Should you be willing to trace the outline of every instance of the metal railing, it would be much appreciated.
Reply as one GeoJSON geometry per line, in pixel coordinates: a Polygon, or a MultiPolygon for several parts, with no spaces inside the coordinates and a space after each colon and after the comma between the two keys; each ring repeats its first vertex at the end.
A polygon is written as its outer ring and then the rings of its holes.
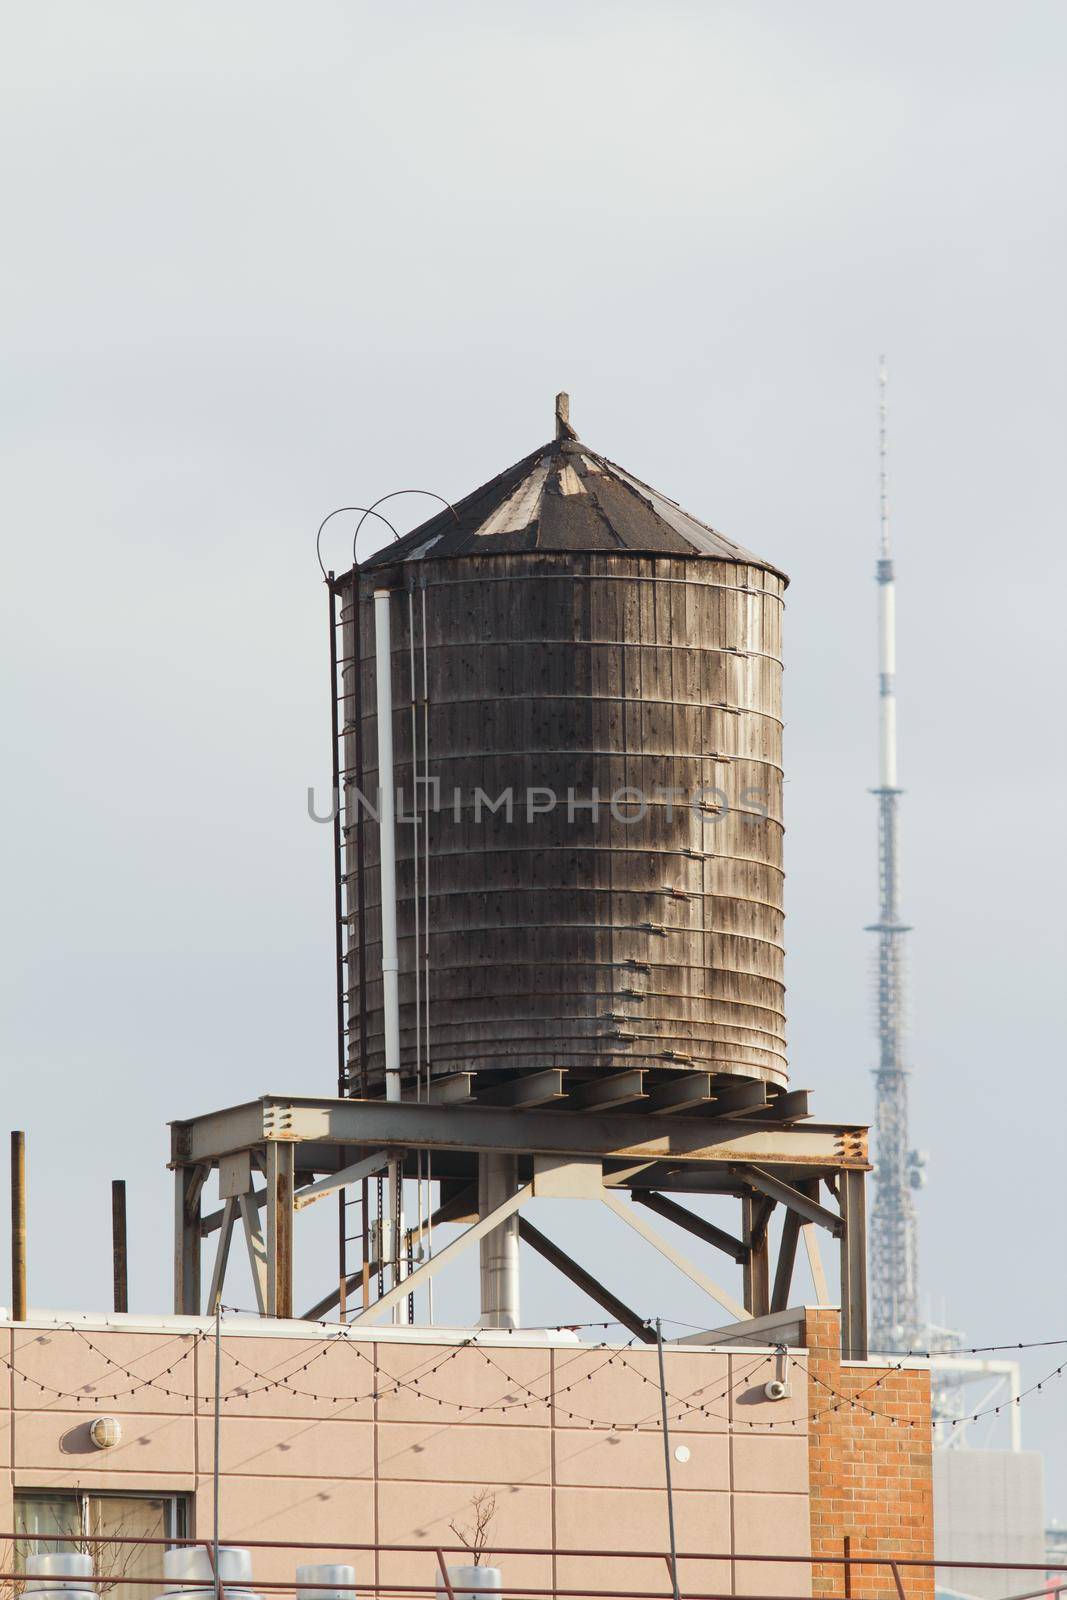
{"type": "MultiPolygon", "coordinates": [[[[879,1554],[815,1555],[747,1554],[678,1550],[676,1563],[711,1563],[730,1566],[733,1574],[738,1564],[770,1564],[841,1573],[837,1593],[851,1595],[853,1571],[866,1568],[884,1574],[886,1600],[909,1600],[904,1577],[944,1570],[955,1572],[1045,1573],[1042,1586],[1004,1595],[1004,1600],[1051,1600],[1067,1591],[1067,1563],[970,1561],[954,1557],[940,1559],[879,1554]]],[[[351,1559],[358,1576],[352,1585],[299,1583],[301,1590],[351,1591],[355,1600],[384,1600],[388,1595],[456,1599],[456,1590],[449,1576],[448,1557],[461,1558],[470,1552],[461,1544],[264,1540],[219,1538],[222,1546],[237,1544],[248,1550],[330,1553],[331,1558],[378,1558],[384,1555],[422,1555],[430,1558],[426,1582],[401,1584],[358,1575],[359,1560],[351,1559]]],[[[665,1580],[664,1588],[560,1587],[554,1582],[528,1587],[505,1581],[500,1594],[510,1600],[673,1600],[675,1568],[669,1551],[568,1547],[495,1545],[493,1562],[511,1557],[541,1558],[553,1566],[563,1560],[584,1558],[621,1563],[620,1578],[625,1581],[625,1564],[641,1560],[663,1562],[665,1580]]],[[[0,1532],[0,1542],[10,1541],[17,1550],[36,1545],[196,1547],[205,1550],[211,1571],[215,1571],[213,1539],[78,1535],[74,1541],[56,1535],[0,1532]]],[[[746,1600],[811,1600],[811,1596],[830,1592],[821,1582],[798,1594],[761,1595],[746,1587],[738,1592],[732,1578],[730,1588],[678,1586],[681,1600],[731,1600],[740,1591],[746,1600]]],[[[163,1579],[122,1574],[78,1581],[78,1588],[102,1591],[128,1584],[163,1592],[163,1579]]],[[[256,1591],[269,1595],[292,1595],[297,1585],[294,1580],[253,1580],[256,1591]]],[[[35,1574],[31,1581],[35,1591],[55,1587],[60,1595],[72,1586],[72,1579],[35,1574]]],[[[26,1571],[0,1570],[0,1583],[27,1584],[26,1571]]],[[[219,1600],[235,1586],[216,1576],[214,1588],[219,1600]]],[[[210,1582],[181,1581],[181,1589],[210,1591],[210,1582]]]]}

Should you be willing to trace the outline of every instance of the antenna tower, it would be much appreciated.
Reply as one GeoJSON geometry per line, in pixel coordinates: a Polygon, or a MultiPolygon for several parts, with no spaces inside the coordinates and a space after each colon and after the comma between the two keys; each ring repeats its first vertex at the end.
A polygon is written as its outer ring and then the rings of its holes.
{"type": "Polygon", "coordinates": [[[875,1349],[904,1350],[914,1347],[920,1328],[917,1258],[917,1220],[913,1194],[923,1183],[923,1158],[908,1146],[908,1071],[904,1059],[904,936],[911,930],[901,921],[899,907],[898,788],[895,682],[895,576],[891,554],[888,494],[886,364],[881,356],[879,371],[879,467],[880,539],[876,574],[879,615],[879,695],[880,765],[878,786],[873,790],[878,802],[879,917],[867,930],[877,935],[877,1028],[880,1052],[876,1069],[875,1194],[871,1220],[871,1304],[872,1344],[875,1349]]]}

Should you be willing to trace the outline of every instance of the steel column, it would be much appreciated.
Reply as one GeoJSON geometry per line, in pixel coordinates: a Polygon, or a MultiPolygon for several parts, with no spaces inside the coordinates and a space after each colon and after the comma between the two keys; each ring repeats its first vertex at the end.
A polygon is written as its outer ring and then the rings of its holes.
{"type": "Polygon", "coordinates": [[[843,1170],[838,1177],[840,1205],[844,1226],[841,1238],[840,1263],[841,1337],[843,1359],[866,1360],[868,1353],[867,1298],[866,1275],[867,1257],[865,1203],[865,1173],[843,1170]]]}
{"type": "Polygon", "coordinates": [[[176,1314],[199,1315],[201,1311],[201,1193],[208,1169],[201,1165],[188,1166],[180,1165],[175,1168],[174,1259],[174,1309],[176,1314]]]}
{"type": "Polygon", "coordinates": [[[273,1141],[267,1144],[266,1159],[267,1206],[267,1314],[279,1318],[291,1318],[293,1314],[293,1237],[295,1148],[292,1144],[273,1141]]]}
{"type": "Polygon", "coordinates": [[[765,1198],[746,1194],[742,1199],[742,1239],[747,1251],[743,1267],[743,1296],[745,1309],[751,1317],[762,1317],[770,1312],[770,1295],[768,1222],[773,1203],[765,1198]]]}
{"type": "Polygon", "coordinates": [[[771,1313],[788,1309],[797,1248],[801,1226],[801,1218],[797,1212],[790,1209],[785,1212],[770,1307],[771,1313]]]}

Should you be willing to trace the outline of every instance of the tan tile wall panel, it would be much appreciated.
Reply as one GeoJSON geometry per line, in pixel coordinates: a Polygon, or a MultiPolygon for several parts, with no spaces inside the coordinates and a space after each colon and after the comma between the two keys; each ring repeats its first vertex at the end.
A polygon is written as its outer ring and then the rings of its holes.
{"type": "MultiPolygon", "coordinates": [[[[471,1522],[471,1486],[467,1484],[423,1483],[413,1495],[410,1485],[400,1482],[382,1482],[379,1486],[379,1537],[382,1543],[423,1545],[431,1549],[439,1544],[456,1545],[456,1537],[449,1526],[452,1521],[461,1527],[471,1522]]],[[[497,1494],[497,1512],[493,1527],[493,1542],[500,1547],[515,1546],[545,1550],[552,1543],[552,1495],[549,1486],[494,1483],[488,1478],[481,1483],[497,1494]]],[[[519,1582],[512,1569],[519,1558],[509,1556],[501,1561],[513,1583],[519,1582]]],[[[401,1555],[381,1558],[392,1566],[407,1566],[401,1555]]],[[[416,1564],[425,1573],[421,1556],[416,1564]]],[[[450,1559],[458,1564],[460,1556],[454,1555],[450,1559]]]]}
{"type": "Polygon", "coordinates": [[[435,1421],[421,1424],[391,1423],[379,1425],[377,1446],[378,1474],[381,1480],[439,1481],[478,1487],[489,1481],[513,1484],[549,1484],[551,1480],[551,1430],[546,1427],[515,1427],[435,1421]]]}
{"type": "Polygon", "coordinates": [[[378,1416],[381,1421],[422,1423],[439,1413],[441,1420],[493,1425],[547,1423],[550,1411],[543,1398],[551,1392],[551,1351],[547,1349],[491,1348],[485,1352],[465,1347],[417,1346],[384,1342],[378,1346],[379,1386],[378,1416]],[[400,1378],[408,1387],[394,1388],[400,1378]]]}
{"type": "Polygon", "coordinates": [[[767,1400],[764,1386],[778,1375],[778,1359],[749,1352],[731,1355],[731,1417],[736,1432],[758,1431],[762,1428],[777,1438],[795,1433],[802,1436],[808,1432],[808,1386],[802,1369],[792,1362],[788,1374],[791,1390],[790,1396],[778,1401],[767,1400]]]}
{"type": "MultiPolygon", "coordinates": [[[[360,1559],[345,1552],[349,1543],[374,1544],[375,1492],[372,1481],[340,1478],[294,1479],[232,1476],[222,1480],[220,1522],[225,1542],[239,1545],[249,1540],[293,1540],[318,1546],[306,1552],[283,1549],[254,1551],[254,1573],[259,1582],[292,1581],[296,1563],[333,1560],[349,1562],[366,1570],[367,1558],[360,1559]]],[[[212,1482],[205,1476],[198,1487],[194,1511],[196,1531],[200,1537],[210,1537],[212,1522],[212,1482]]]]}
{"type": "Polygon", "coordinates": [[[128,1412],[189,1413],[194,1403],[196,1374],[193,1336],[169,1334],[128,1334],[124,1331],[93,1332],[85,1335],[72,1331],[51,1329],[40,1331],[13,1329],[14,1399],[15,1409],[69,1409],[72,1399],[50,1392],[55,1389],[82,1398],[87,1411],[105,1410],[118,1415],[128,1412]],[[180,1356],[184,1359],[170,1372],[165,1372],[180,1356]]]}
{"type": "Polygon", "coordinates": [[[758,1493],[772,1489],[779,1492],[806,1495],[808,1490],[808,1440],[802,1436],[753,1433],[749,1435],[735,1435],[732,1441],[733,1486],[736,1491],[758,1493]]]}
{"type": "MultiPolygon", "coordinates": [[[[562,1486],[623,1487],[663,1491],[665,1466],[661,1434],[643,1431],[609,1432],[602,1430],[558,1429],[555,1448],[557,1483],[562,1486]]],[[[697,1434],[671,1429],[672,1478],[676,1489],[728,1491],[730,1484],[729,1441],[727,1435],[697,1434]],[[681,1463],[672,1454],[680,1448],[689,1450],[689,1459],[681,1463]]]]}
{"type": "Polygon", "coordinates": [[[171,1473],[190,1474],[194,1471],[195,1425],[191,1417],[122,1414],[119,1418],[122,1436],[119,1443],[103,1451],[93,1444],[90,1434],[92,1415],[74,1411],[60,1412],[50,1409],[37,1413],[19,1412],[14,1427],[19,1472],[25,1469],[91,1478],[102,1468],[111,1474],[131,1475],[135,1480],[145,1474],[164,1475],[171,1473]]]}
{"type": "MultiPolygon", "coordinates": [[[[567,1351],[556,1351],[556,1423],[560,1428],[587,1427],[589,1417],[626,1427],[637,1425],[659,1433],[661,1408],[656,1353],[628,1350],[618,1355],[603,1351],[584,1352],[576,1356],[567,1351]]],[[[689,1431],[725,1431],[729,1424],[729,1362],[727,1356],[693,1354],[670,1351],[668,1382],[669,1420],[689,1431]]]]}
{"type": "MultiPolygon", "coordinates": [[[[376,1386],[375,1346],[371,1343],[317,1337],[307,1341],[246,1337],[223,1340],[221,1384],[228,1416],[331,1417],[372,1420],[374,1413],[373,1393],[376,1386]]],[[[212,1410],[214,1391],[214,1350],[210,1339],[203,1342],[197,1352],[199,1393],[204,1397],[201,1412],[212,1410]]]]}
{"type": "MultiPolygon", "coordinates": [[[[375,1442],[373,1423],[368,1421],[326,1420],[319,1418],[246,1418],[225,1418],[221,1433],[221,1460],[223,1473],[247,1476],[302,1478],[329,1477],[373,1479],[375,1442]]],[[[201,1417],[198,1422],[200,1468],[205,1474],[213,1471],[213,1420],[201,1417]]]]}
{"type": "MultiPolygon", "coordinates": [[[[668,1549],[666,1496],[662,1488],[653,1491],[640,1489],[560,1487],[556,1494],[557,1541],[561,1550],[597,1547],[636,1551],[668,1549]]],[[[699,1553],[724,1553],[730,1550],[730,1496],[726,1493],[676,1490],[674,1496],[678,1549],[699,1553]]]]}
{"type": "MultiPolygon", "coordinates": [[[[765,1490],[758,1493],[735,1493],[733,1498],[734,1550],[739,1555],[767,1554],[786,1556],[809,1556],[811,1548],[810,1510],[806,1494],[784,1494],[765,1490]]],[[[809,1564],[735,1561],[735,1592],[739,1594],[804,1595],[811,1593],[811,1573],[809,1564]]]]}

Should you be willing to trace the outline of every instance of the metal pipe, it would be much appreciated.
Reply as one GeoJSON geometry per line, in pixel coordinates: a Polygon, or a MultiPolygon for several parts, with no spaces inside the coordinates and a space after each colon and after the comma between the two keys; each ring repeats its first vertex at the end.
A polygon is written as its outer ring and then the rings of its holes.
{"type": "Polygon", "coordinates": [[[11,1131],[11,1240],[12,1320],[18,1322],[25,1321],[27,1312],[26,1261],[25,1134],[21,1131],[11,1131]]]}
{"type": "MultiPolygon", "coordinates": [[[[480,1291],[481,1311],[479,1327],[518,1328],[520,1324],[519,1288],[519,1220],[517,1213],[507,1218],[480,1241],[480,1291]]],[[[478,1191],[479,1217],[485,1217],[511,1197],[518,1187],[518,1157],[510,1153],[480,1153],[478,1161],[478,1191]]]]}
{"type": "MultiPolygon", "coordinates": [[[[432,1077],[430,1034],[430,895],[429,882],[430,860],[429,830],[430,826],[430,801],[428,787],[425,799],[425,819],[423,831],[425,912],[423,921],[424,997],[426,1091],[428,1100],[432,1077]]],[[[426,590],[425,575],[421,573],[422,677],[423,730],[423,774],[429,781],[429,690],[428,667],[426,590]]],[[[426,1253],[429,1258],[433,1255],[432,1176],[433,1168],[433,1152],[428,1150],[426,1156],[428,1223],[426,1237],[426,1253]]],[[[429,1324],[434,1324],[434,1284],[431,1278],[427,1285],[427,1307],[429,1324]]]]}
{"type": "MultiPolygon", "coordinates": [[[[337,610],[334,574],[331,569],[327,575],[330,671],[332,772],[332,839],[334,862],[335,965],[338,1096],[343,1097],[349,1093],[346,1021],[346,995],[348,980],[344,931],[344,873],[342,821],[340,733],[339,724],[339,685],[337,639],[337,610]]],[[[338,1248],[339,1320],[345,1322],[347,1315],[346,1194],[343,1186],[338,1192],[338,1248]]]]}
{"type": "Polygon", "coordinates": [[[213,1516],[212,1555],[215,1584],[215,1600],[222,1600],[222,1592],[219,1553],[220,1486],[221,1480],[220,1450],[221,1436],[221,1302],[217,1298],[215,1308],[213,1443],[213,1472],[212,1476],[213,1516]]]}
{"type": "Polygon", "coordinates": [[[380,885],[386,1098],[391,1101],[400,1100],[399,1018],[395,809],[390,619],[390,590],[374,590],[375,644],[380,851],[380,885]]]}
{"type": "Polygon", "coordinates": [[[127,1238],[126,1186],[124,1180],[112,1180],[113,1285],[113,1302],[115,1312],[124,1313],[128,1312],[128,1271],[127,1238]]]}
{"type": "MultiPolygon", "coordinates": [[[[377,588],[374,593],[379,825],[380,889],[382,944],[383,1009],[386,1100],[397,1101],[401,1098],[399,1029],[399,969],[397,923],[396,838],[390,610],[391,591],[377,588]]],[[[399,1162],[393,1158],[388,1164],[388,1239],[386,1252],[392,1262],[392,1279],[395,1286],[403,1274],[398,1227],[402,1200],[399,1162]]]]}
{"type": "MultiPolygon", "coordinates": [[[[352,600],[354,707],[350,716],[346,698],[346,723],[353,723],[354,733],[357,796],[355,829],[357,898],[356,913],[358,947],[357,970],[359,989],[359,1081],[361,1097],[368,1095],[368,1030],[365,889],[365,807],[361,799],[364,794],[363,694],[361,598],[358,569],[354,563],[352,577],[352,600]]],[[[365,1179],[361,1186],[361,1273],[363,1310],[370,1305],[370,1220],[368,1183],[365,1179]]]]}
{"type": "Polygon", "coordinates": [[[341,764],[339,718],[339,679],[338,675],[336,594],[334,584],[334,575],[332,570],[327,577],[330,654],[332,773],[332,838],[334,858],[334,912],[335,934],[338,1097],[348,1094],[348,1071],[345,1017],[346,974],[345,966],[344,924],[341,798],[341,764]]]}
{"type": "Polygon", "coordinates": [[[661,1410],[670,1548],[670,1566],[674,1600],[680,1600],[677,1547],[674,1514],[669,1432],[662,1329],[661,1319],[657,1317],[656,1323],[661,1410]]]}

